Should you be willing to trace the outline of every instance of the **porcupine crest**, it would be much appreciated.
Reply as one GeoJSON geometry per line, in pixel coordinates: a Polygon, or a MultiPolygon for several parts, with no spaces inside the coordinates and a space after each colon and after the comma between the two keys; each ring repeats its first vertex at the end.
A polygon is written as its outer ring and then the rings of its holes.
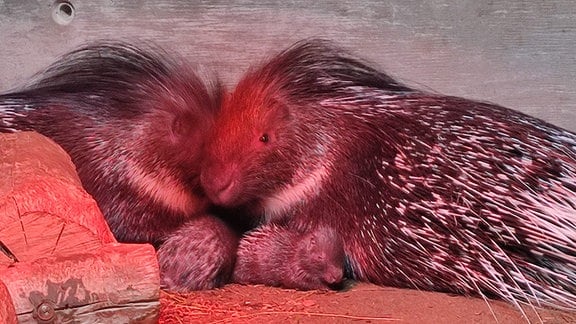
{"type": "Polygon", "coordinates": [[[174,59],[157,47],[148,45],[138,47],[124,42],[98,41],[65,55],[21,88],[0,96],[0,132],[10,132],[18,130],[34,130],[54,140],[68,152],[76,166],[84,187],[95,197],[117,237],[121,240],[136,241],[154,241],[199,209],[203,208],[204,202],[190,193],[197,191],[198,159],[202,135],[209,126],[213,114],[219,105],[220,89],[219,84],[202,79],[184,63],[174,59]],[[142,217],[122,217],[127,214],[142,214],[142,217]],[[157,218],[159,214],[166,215],[163,219],[157,218]]]}
{"type": "Polygon", "coordinates": [[[224,107],[208,150],[206,164],[215,163],[224,176],[213,181],[202,178],[208,193],[221,203],[232,205],[257,199],[271,222],[281,218],[299,229],[319,224],[336,228],[343,239],[354,277],[380,284],[503,298],[518,306],[522,303],[576,310],[576,135],[540,120],[500,106],[409,89],[325,42],[312,40],[299,43],[250,73],[240,83],[224,107]],[[258,135],[273,133],[266,146],[258,147],[258,135]]]}

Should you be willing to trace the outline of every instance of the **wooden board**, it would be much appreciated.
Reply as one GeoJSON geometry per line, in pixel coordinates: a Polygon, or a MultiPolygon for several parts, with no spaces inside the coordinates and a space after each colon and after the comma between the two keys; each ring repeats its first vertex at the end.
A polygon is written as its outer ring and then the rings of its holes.
{"type": "Polygon", "coordinates": [[[195,62],[214,68],[228,84],[232,85],[251,63],[258,62],[267,54],[302,38],[317,36],[333,39],[352,49],[408,83],[430,88],[439,92],[495,102],[545,119],[557,125],[576,131],[576,2],[570,0],[526,1],[505,0],[501,1],[447,0],[420,1],[392,0],[331,1],[283,0],[251,1],[237,0],[223,1],[151,0],[134,1],[70,0],[75,9],[73,20],[67,25],[59,25],[52,18],[55,0],[0,0],[0,91],[20,85],[34,73],[54,61],[57,56],[88,40],[100,38],[122,38],[155,41],[195,62]]]}
{"type": "Polygon", "coordinates": [[[69,156],[55,143],[38,133],[22,132],[13,134],[0,134],[0,251],[0,323],[15,323],[15,315],[20,323],[45,323],[71,321],[86,323],[117,322],[128,322],[155,323],[159,314],[159,269],[154,248],[148,244],[117,244],[95,201],[82,187],[69,156]]]}
{"type": "Polygon", "coordinates": [[[140,323],[154,323],[159,315],[159,270],[154,249],[150,244],[126,244],[110,243],[95,251],[68,255],[58,255],[27,262],[19,262],[7,267],[0,267],[0,277],[10,293],[19,323],[35,323],[41,310],[46,318],[59,322],[72,319],[80,323],[101,323],[105,322],[126,323],[133,321],[140,323]]]}

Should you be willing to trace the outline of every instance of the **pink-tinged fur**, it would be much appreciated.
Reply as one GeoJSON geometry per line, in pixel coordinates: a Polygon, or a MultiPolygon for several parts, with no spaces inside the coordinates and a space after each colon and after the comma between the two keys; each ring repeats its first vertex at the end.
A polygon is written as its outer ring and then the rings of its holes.
{"type": "Polygon", "coordinates": [[[241,242],[238,251],[238,255],[233,277],[234,282],[245,284],[252,284],[256,283],[305,290],[315,289],[326,290],[338,287],[344,279],[344,268],[345,264],[343,244],[339,236],[332,230],[328,228],[317,228],[305,233],[301,233],[273,224],[268,224],[256,229],[248,234],[241,242]]]}
{"type": "Polygon", "coordinates": [[[184,186],[182,182],[169,173],[169,170],[159,169],[153,174],[151,174],[140,167],[136,162],[132,162],[127,172],[127,177],[136,190],[141,193],[150,197],[155,201],[163,206],[185,214],[194,214],[204,209],[206,205],[206,201],[201,197],[190,194],[190,190],[184,186]]]}
{"type": "Polygon", "coordinates": [[[262,203],[262,207],[267,221],[273,221],[277,218],[281,218],[285,213],[293,208],[297,204],[306,198],[316,195],[322,187],[324,179],[328,177],[329,175],[325,166],[319,164],[315,170],[305,170],[297,171],[296,174],[294,183],[291,183],[280,189],[279,192],[265,198],[262,203]]]}
{"type": "Polygon", "coordinates": [[[205,215],[190,220],[173,233],[169,237],[158,249],[158,257],[162,275],[161,284],[163,288],[175,291],[182,291],[208,289],[220,286],[228,282],[234,268],[234,259],[228,256],[235,255],[238,241],[236,234],[222,221],[210,215],[205,215]]]}
{"type": "MultiPolygon", "coordinates": [[[[346,272],[354,279],[378,284],[504,299],[516,305],[545,306],[576,310],[576,134],[514,110],[491,104],[421,91],[407,87],[352,55],[324,41],[311,40],[300,42],[247,73],[224,102],[207,143],[200,180],[208,196],[220,205],[248,207],[262,222],[263,231],[274,225],[281,226],[286,236],[312,232],[317,228],[330,228],[342,239],[347,262],[346,272]]],[[[274,247],[286,247],[287,251],[276,251],[281,255],[290,255],[293,251],[291,244],[277,244],[277,234],[261,235],[256,229],[241,240],[238,256],[257,258],[243,263],[270,267],[259,255],[270,255],[274,247]],[[254,245],[262,247],[257,254],[250,251],[254,245]]],[[[248,268],[244,281],[268,283],[259,271],[248,268]]]]}
{"type": "Polygon", "coordinates": [[[104,41],[84,46],[65,55],[20,89],[0,95],[0,132],[32,130],[51,138],[66,150],[73,160],[83,185],[96,200],[116,238],[123,242],[148,242],[158,247],[162,279],[167,289],[183,291],[216,287],[229,280],[235,256],[232,247],[237,239],[225,225],[207,212],[209,202],[201,190],[199,181],[201,152],[208,131],[219,108],[222,91],[217,79],[207,75],[201,78],[191,64],[173,57],[161,49],[148,45],[141,47],[126,43],[104,41]]]}

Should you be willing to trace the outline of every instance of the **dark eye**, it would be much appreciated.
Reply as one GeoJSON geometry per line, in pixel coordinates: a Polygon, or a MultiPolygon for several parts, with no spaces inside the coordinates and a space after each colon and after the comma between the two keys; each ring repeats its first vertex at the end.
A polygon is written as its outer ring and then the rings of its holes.
{"type": "Polygon", "coordinates": [[[269,135],[267,134],[263,134],[259,139],[260,142],[264,143],[268,143],[269,141],[269,135]]]}

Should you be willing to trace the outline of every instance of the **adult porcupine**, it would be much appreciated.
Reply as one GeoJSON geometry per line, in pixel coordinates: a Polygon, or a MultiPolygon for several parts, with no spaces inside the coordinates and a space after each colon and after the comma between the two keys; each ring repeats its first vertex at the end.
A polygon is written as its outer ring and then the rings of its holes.
{"type": "Polygon", "coordinates": [[[228,233],[227,227],[217,219],[206,220],[205,216],[206,200],[199,189],[199,153],[205,134],[220,104],[221,90],[218,82],[201,79],[186,62],[173,58],[156,46],[139,47],[125,42],[101,41],[81,47],[63,56],[21,89],[0,96],[0,132],[34,130],[52,139],[65,149],[72,158],[84,187],[96,200],[117,239],[124,242],[150,242],[160,247],[158,254],[163,272],[178,276],[167,281],[170,289],[186,289],[207,288],[219,284],[223,277],[232,272],[236,242],[228,233]],[[220,239],[220,244],[203,244],[211,239],[220,239]],[[187,235],[201,231],[198,227],[204,225],[202,236],[187,235]],[[165,271],[171,267],[180,269],[179,274],[165,271]],[[196,255],[202,255],[213,263],[206,263],[196,255]],[[196,245],[199,250],[189,250],[196,245]]]}
{"type": "Polygon", "coordinates": [[[310,40],[298,43],[247,74],[239,83],[222,108],[207,146],[201,181],[211,199],[222,206],[250,205],[269,223],[280,222],[302,232],[320,226],[332,227],[342,237],[352,278],[385,285],[477,295],[499,297],[515,304],[524,303],[575,310],[576,304],[576,135],[525,114],[496,105],[419,91],[403,85],[335,46],[320,40],[310,40]]]}

